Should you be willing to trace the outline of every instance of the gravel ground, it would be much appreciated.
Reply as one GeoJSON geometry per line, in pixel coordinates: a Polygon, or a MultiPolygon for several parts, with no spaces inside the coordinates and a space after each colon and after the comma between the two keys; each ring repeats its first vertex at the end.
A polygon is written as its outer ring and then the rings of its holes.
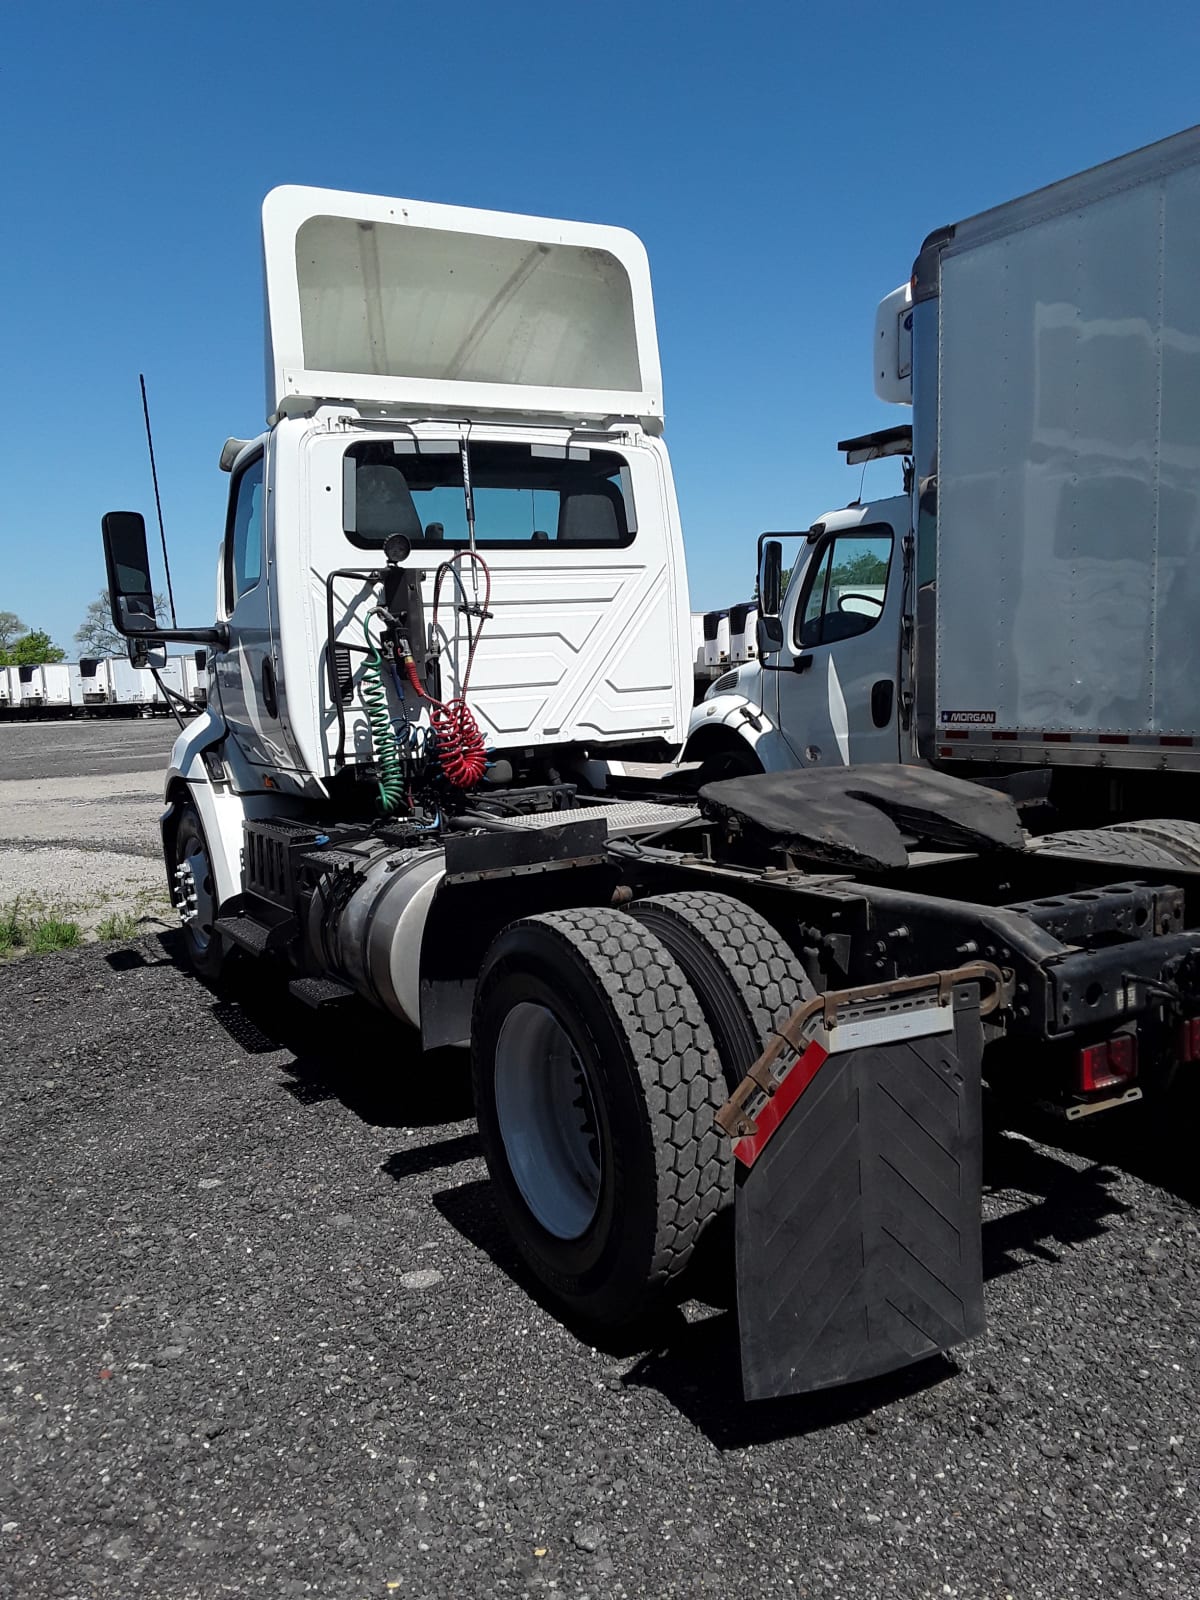
{"type": "Polygon", "coordinates": [[[134,916],[147,926],[162,926],[170,914],[158,833],[164,769],[176,729],[174,721],[148,720],[0,723],[0,908],[19,899],[25,915],[54,912],[77,921],[88,934],[100,920],[118,912],[134,916]]]}
{"type": "Polygon", "coordinates": [[[1195,1163],[1146,1143],[1071,1153],[1008,1136],[992,1154],[985,1240],[990,1332],[956,1357],[859,1390],[749,1408],[740,1401],[728,1284],[714,1268],[690,1304],[624,1347],[595,1350],[531,1295],[498,1224],[468,1110],[462,1060],[452,1052],[420,1062],[407,1038],[358,1010],[315,1023],[258,986],[253,998],[219,1000],[175,968],[169,940],[82,950],[0,968],[0,1203],[5,1245],[0,1293],[0,1593],[17,1597],[377,1596],[807,1596],[1048,1600],[1196,1595],[1197,1370],[1194,1319],[1200,1264],[1195,1163]]]}

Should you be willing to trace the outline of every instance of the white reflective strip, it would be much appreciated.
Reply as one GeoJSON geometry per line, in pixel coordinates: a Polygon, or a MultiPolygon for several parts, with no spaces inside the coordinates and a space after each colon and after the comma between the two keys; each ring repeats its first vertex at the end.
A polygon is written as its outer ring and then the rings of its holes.
{"type": "Polygon", "coordinates": [[[849,766],[850,762],[848,731],[848,716],[846,703],[835,665],[834,654],[831,650],[828,657],[827,684],[828,710],[831,724],[843,765],[849,766]]]}
{"type": "Polygon", "coordinates": [[[953,1007],[935,1005],[917,1010],[888,1013],[847,1022],[817,1033],[816,1039],[830,1055],[859,1048],[896,1042],[906,1039],[952,1032],[954,1027],[953,1007]]]}

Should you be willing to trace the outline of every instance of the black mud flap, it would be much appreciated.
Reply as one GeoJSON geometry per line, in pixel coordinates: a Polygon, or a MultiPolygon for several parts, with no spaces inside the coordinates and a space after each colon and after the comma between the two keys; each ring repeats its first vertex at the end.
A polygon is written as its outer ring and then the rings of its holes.
{"type": "Polygon", "coordinates": [[[984,1330],[981,1254],[981,1025],[978,987],[965,984],[954,988],[952,1031],[857,1048],[796,1064],[806,1086],[739,1176],[736,1204],[737,1285],[744,1392],[752,1400],[815,1390],[889,1373],[977,1335],[984,1330]]]}

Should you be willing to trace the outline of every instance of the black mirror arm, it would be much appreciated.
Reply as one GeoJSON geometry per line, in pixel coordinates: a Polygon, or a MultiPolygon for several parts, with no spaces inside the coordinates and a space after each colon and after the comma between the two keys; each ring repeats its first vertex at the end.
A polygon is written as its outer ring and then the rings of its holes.
{"type": "Polygon", "coordinates": [[[210,627],[176,628],[171,629],[154,626],[148,629],[131,629],[117,625],[117,630],[123,637],[143,641],[148,645],[162,643],[183,642],[206,645],[218,649],[225,649],[229,646],[230,636],[228,625],[224,623],[217,623],[210,627]]]}

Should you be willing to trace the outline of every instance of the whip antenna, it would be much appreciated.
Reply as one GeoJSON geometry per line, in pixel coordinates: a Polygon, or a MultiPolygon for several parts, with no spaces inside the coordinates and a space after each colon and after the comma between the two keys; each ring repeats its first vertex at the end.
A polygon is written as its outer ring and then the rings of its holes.
{"type": "Polygon", "coordinates": [[[156,467],[145,380],[143,374],[139,374],[139,379],[157,514],[167,586],[172,629],[177,627],[176,615],[163,518],[156,467]]]}

